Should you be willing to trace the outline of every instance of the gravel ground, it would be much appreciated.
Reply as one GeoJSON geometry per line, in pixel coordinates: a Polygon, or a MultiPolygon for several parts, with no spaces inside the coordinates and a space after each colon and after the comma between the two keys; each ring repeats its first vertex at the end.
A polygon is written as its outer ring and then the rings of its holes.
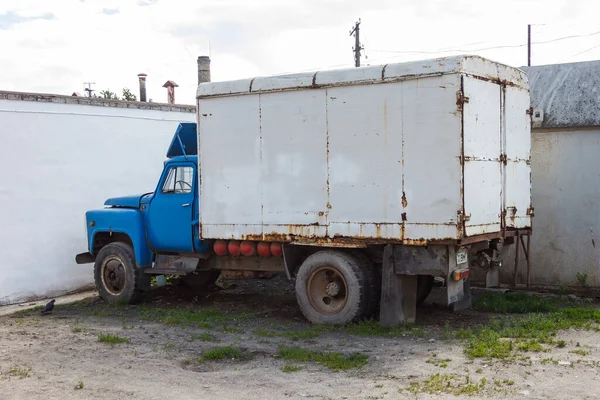
{"type": "Polygon", "coordinates": [[[385,334],[361,335],[350,329],[317,330],[305,321],[296,305],[291,283],[278,277],[269,280],[237,282],[227,290],[213,290],[201,294],[173,285],[154,289],[138,306],[108,307],[98,297],[58,299],[53,315],[42,317],[37,310],[0,316],[0,383],[2,399],[269,399],[439,399],[464,397],[503,399],[597,399],[600,386],[598,373],[600,364],[599,333],[593,330],[568,330],[558,334],[567,346],[539,353],[526,354],[529,358],[513,363],[469,359],[464,352],[464,342],[450,338],[449,332],[486,322],[491,314],[472,311],[453,313],[435,303],[435,294],[418,311],[417,328],[389,335],[385,334]],[[336,353],[345,356],[358,353],[368,361],[362,367],[336,371],[321,363],[309,361],[287,361],[280,357],[280,349],[297,346],[313,354],[336,353]],[[219,310],[201,323],[187,324],[174,314],[160,314],[165,308],[189,312],[219,310]],[[207,350],[229,345],[244,352],[238,359],[200,360],[207,350]],[[106,333],[128,341],[122,343],[104,343],[98,338],[106,333]],[[452,393],[454,387],[471,389],[452,393]],[[434,387],[434,394],[428,393],[425,387],[434,387]]]}

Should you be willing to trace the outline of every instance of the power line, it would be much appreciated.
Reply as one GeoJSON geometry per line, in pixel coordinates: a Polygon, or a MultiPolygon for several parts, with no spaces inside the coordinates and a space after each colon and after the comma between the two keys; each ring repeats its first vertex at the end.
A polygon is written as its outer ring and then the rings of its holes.
{"type": "Polygon", "coordinates": [[[572,55],[560,61],[561,62],[562,62],[580,55],[586,53],[599,47],[600,47],[600,44],[587,49],[572,55]]]}
{"type": "MultiPolygon", "coordinates": [[[[523,44],[513,45],[504,45],[473,49],[462,49],[458,48],[452,49],[450,48],[446,50],[444,49],[439,49],[431,51],[417,51],[403,50],[399,51],[393,50],[378,50],[370,49],[370,51],[375,52],[387,53],[410,54],[437,54],[451,52],[473,52],[490,50],[508,48],[519,48],[527,46],[527,42],[523,44]]],[[[533,42],[530,44],[546,44],[564,40],[577,38],[594,36],[600,34],[600,30],[589,34],[573,35],[556,38],[550,40],[533,42]]]]}

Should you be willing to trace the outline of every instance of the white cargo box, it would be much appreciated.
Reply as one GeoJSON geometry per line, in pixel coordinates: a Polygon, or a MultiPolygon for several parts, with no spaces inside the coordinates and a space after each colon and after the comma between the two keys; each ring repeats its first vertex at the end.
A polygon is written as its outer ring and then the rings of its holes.
{"type": "Polygon", "coordinates": [[[527,78],[523,71],[478,57],[460,56],[425,61],[233,81],[200,84],[197,92],[198,114],[201,237],[246,240],[286,240],[312,243],[379,242],[393,241],[408,244],[423,244],[438,240],[459,239],[531,226],[530,141],[530,102],[527,78]]]}

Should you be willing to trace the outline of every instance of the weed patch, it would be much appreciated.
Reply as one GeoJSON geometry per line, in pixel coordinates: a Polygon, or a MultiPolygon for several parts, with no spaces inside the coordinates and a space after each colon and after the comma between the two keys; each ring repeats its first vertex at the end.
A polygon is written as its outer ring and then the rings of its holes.
{"type": "Polygon", "coordinates": [[[451,359],[440,359],[435,355],[433,355],[432,358],[428,359],[426,362],[442,368],[446,368],[448,367],[448,363],[451,362],[451,359]]]}
{"type": "Polygon", "coordinates": [[[283,372],[288,373],[300,371],[302,368],[302,366],[292,365],[285,365],[282,369],[283,372]]]}
{"type": "Polygon", "coordinates": [[[124,343],[128,343],[131,341],[127,338],[124,338],[116,335],[108,334],[100,334],[98,337],[98,342],[100,342],[107,343],[112,345],[124,343]]]}
{"type": "Polygon", "coordinates": [[[477,299],[472,305],[475,310],[499,313],[533,313],[557,311],[563,306],[571,304],[563,298],[554,296],[549,297],[545,297],[523,293],[508,293],[486,292],[477,299]]]}
{"type": "Polygon", "coordinates": [[[368,363],[368,356],[358,353],[346,355],[336,352],[318,352],[301,348],[296,346],[291,347],[280,347],[278,355],[287,361],[308,362],[313,362],[324,365],[335,371],[342,370],[346,370],[354,368],[360,368],[368,363]]]}
{"type": "Polygon", "coordinates": [[[40,305],[41,306],[37,306],[30,308],[26,309],[17,311],[13,313],[13,317],[22,317],[31,315],[35,313],[39,313],[45,307],[40,305]]]}
{"type": "Polygon", "coordinates": [[[415,326],[407,325],[402,327],[388,328],[384,327],[376,320],[365,320],[357,323],[348,325],[341,329],[348,334],[360,336],[384,336],[392,337],[411,336],[422,337],[425,333],[422,328],[415,326]]]}
{"type": "Polygon", "coordinates": [[[28,377],[33,369],[29,368],[28,368],[16,366],[9,369],[8,374],[12,376],[16,376],[22,379],[28,377]]]}
{"type": "Polygon", "coordinates": [[[562,308],[550,313],[536,313],[525,316],[502,317],[491,321],[488,325],[483,325],[471,330],[463,330],[456,333],[458,337],[465,340],[467,344],[465,351],[466,355],[473,358],[500,359],[514,361],[516,351],[527,351],[538,352],[547,350],[543,345],[557,344],[559,347],[566,343],[554,339],[558,331],[571,328],[582,328],[588,324],[600,324],[600,311],[592,309],[580,308],[562,308]]]}
{"type": "Polygon", "coordinates": [[[170,325],[175,325],[192,326],[202,328],[210,328],[215,324],[224,324],[229,321],[246,319],[248,317],[244,314],[229,314],[218,311],[206,310],[208,311],[190,311],[177,309],[157,308],[144,308],[139,311],[145,319],[157,321],[170,325]]]}
{"type": "Polygon", "coordinates": [[[254,354],[248,352],[243,348],[231,346],[223,346],[219,347],[214,347],[203,352],[201,356],[196,358],[186,360],[183,364],[200,364],[209,361],[220,361],[224,360],[239,361],[247,361],[254,358],[254,354]]]}
{"type": "Polygon", "coordinates": [[[406,391],[416,396],[421,393],[425,393],[433,395],[438,394],[452,394],[458,396],[464,395],[471,396],[478,395],[485,389],[487,382],[486,378],[482,378],[479,382],[472,381],[469,376],[461,379],[453,375],[436,373],[427,378],[422,382],[412,382],[408,387],[400,389],[400,392],[406,391]]]}

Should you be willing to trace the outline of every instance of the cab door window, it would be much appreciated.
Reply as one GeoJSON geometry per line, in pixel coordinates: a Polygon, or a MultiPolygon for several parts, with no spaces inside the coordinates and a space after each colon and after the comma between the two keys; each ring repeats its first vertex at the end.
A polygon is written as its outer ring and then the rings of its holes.
{"type": "Polygon", "coordinates": [[[193,168],[189,166],[178,166],[176,167],[171,167],[165,180],[162,189],[162,193],[169,194],[184,194],[191,193],[193,189],[193,168]]]}

